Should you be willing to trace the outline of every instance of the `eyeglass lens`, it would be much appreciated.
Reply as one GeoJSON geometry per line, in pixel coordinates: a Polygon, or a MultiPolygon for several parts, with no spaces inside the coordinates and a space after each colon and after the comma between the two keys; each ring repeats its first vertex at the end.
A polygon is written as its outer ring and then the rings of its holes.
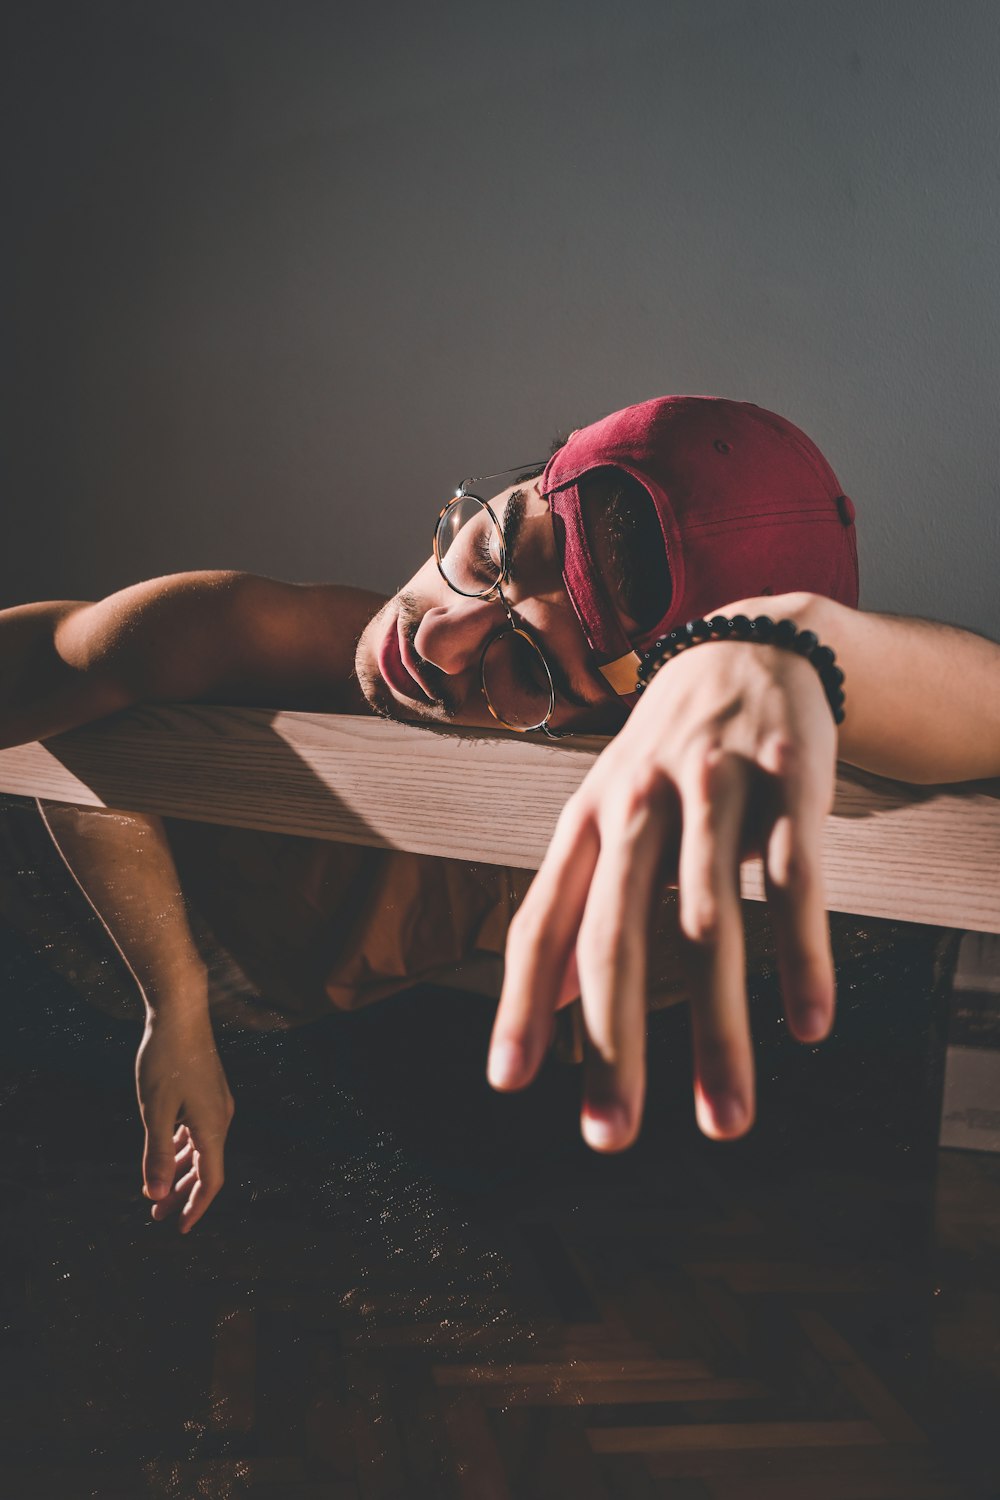
{"type": "MultiPolygon", "coordinates": [[[[525,730],[539,727],[548,717],[554,704],[550,675],[539,648],[522,632],[512,628],[501,631],[487,646],[482,659],[482,687],[488,703],[497,718],[510,728],[525,730]]],[[[439,568],[451,588],[468,597],[486,597],[501,583],[504,567],[503,537],[488,507],[475,496],[462,496],[449,505],[439,519],[435,547],[439,568]]]]}
{"type": "Polygon", "coordinates": [[[501,579],[503,572],[503,547],[502,538],[490,512],[482,502],[473,496],[464,496],[457,499],[445,509],[438,523],[436,548],[439,566],[445,578],[456,591],[472,597],[489,593],[501,579]]]}
{"type": "Polygon", "coordinates": [[[509,629],[494,638],[487,647],[482,660],[482,686],[488,702],[497,718],[509,727],[521,730],[537,728],[546,720],[552,709],[552,690],[548,672],[540,652],[530,639],[517,630],[509,629]]]}

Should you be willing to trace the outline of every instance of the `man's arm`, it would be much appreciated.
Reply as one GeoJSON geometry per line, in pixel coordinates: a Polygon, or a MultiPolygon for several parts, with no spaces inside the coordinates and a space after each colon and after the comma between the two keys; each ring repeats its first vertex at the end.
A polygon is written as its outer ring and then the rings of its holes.
{"type": "Polygon", "coordinates": [[[220,571],[176,574],[134,585],[98,602],[62,601],[26,605],[0,611],[0,748],[49,737],[141,702],[199,701],[363,712],[366,706],[353,677],[353,650],[361,629],[383,600],[363,590],[336,586],[291,584],[247,574],[220,571]]]}
{"type": "MultiPolygon", "coordinates": [[[[97,603],[65,601],[28,605],[0,612],[0,747],[46,738],[143,701],[208,701],[360,712],[364,704],[352,678],[355,640],[381,599],[362,590],[284,583],[244,574],[213,572],[174,575],[134,586],[97,603]]],[[[43,813],[56,846],[122,953],[142,991],[147,1019],[135,1070],[146,1136],[142,1175],[155,1219],[178,1210],[182,1230],[193,1227],[222,1184],[224,1142],[233,1106],[212,1034],[204,969],[191,936],[177,874],[161,822],[158,818],[49,806],[43,813]]]]}
{"type": "Polygon", "coordinates": [[[233,1102],[216,1048],[209,1015],[207,971],[191,934],[183,893],[161,818],[149,815],[80,808],[61,804],[38,804],[47,829],[68,868],[117,947],[138,986],[147,1016],[136,1062],[136,1085],[145,1134],[143,1189],[156,1220],[178,1211],[181,1232],[192,1229],[222,1187],[225,1140],[233,1114],[233,1102]]]}
{"type": "Polygon", "coordinates": [[[914,783],[940,783],[1000,776],[1000,644],[964,630],[933,621],[860,612],[813,594],[779,599],[754,599],[725,611],[791,616],[833,649],[845,674],[846,718],[839,731],[838,758],[883,776],[914,783]]]}
{"type": "Polygon", "coordinates": [[[775,647],[736,641],[708,642],[680,655],[654,676],[628,722],[563,809],[551,847],[509,931],[504,985],[491,1044],[489,1078],[499,1088],[521,1088],[534,1077],[546,1048],[554,1008],[580,994],[587,1037],[582,1128],[597,1149],[618,1150],[630,1144],[640,1127],[645,1083],[646,962],[651,909],[664,880],[679,888],[680,942],[691,991],[696,1111],[704,1133],[720,1138],[743,1135],[754,1116],[753,1060],[746,1001],[739,873],[742,859],[761,854],[789,1028],[804,1043],[825,1037],[834,1019],[834,975],[822,883],[821,832],[833,800],[837,756],[879,774],[924,783],[1000,776],[1000,646],[966,632],[927,622],[861,614],[814,595],[741,600],[721,613],[792,618],[833,649],[845,673],[846,717],[838,736],[817,674],[808,661],[775,647]]]}

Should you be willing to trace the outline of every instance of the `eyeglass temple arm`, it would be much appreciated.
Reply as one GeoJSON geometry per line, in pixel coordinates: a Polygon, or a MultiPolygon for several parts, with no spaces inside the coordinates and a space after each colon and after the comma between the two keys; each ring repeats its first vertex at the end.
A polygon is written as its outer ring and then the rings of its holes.
{"type": "Polygon", "coordinates": [[[507,474],[520,472],[533,469],[535,470],[542,469],[547,465],[548,459],[537,461],[528,461],[522,464],[493,473],[479,476],[473,476],[462,481],[458,495],[465,494],[467,485],[482,483],[486,481],[502,477],[507,474]]]}

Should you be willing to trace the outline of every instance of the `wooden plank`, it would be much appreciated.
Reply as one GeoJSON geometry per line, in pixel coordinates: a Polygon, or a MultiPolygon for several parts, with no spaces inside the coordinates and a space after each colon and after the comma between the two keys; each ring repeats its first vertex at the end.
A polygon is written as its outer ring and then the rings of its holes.
{"type": "Polygon", "coordinates": [[[822,1313],[813,1308],[801,1308],[796,1313],[796,1320],[805,1335],[819,1354],[833,1366],[841,1382],[877,1426],[888,1443],[918,1445],[927,1441],[926,1435],[879,1378],[861,1359],[848,1341],[833,1327],[822,1313]]]}
{"type": "MultiPolygon", "coordinates": [[[[370,845],[534,869],[545,853],[559,810],[582,780],[605,742],[583,739],[557,744],[509,734],[418,728],[365,717],[184,706],[138,709],[46,742],[0,751],[0,788],[3,792],[370,845]]],[[[953,787],[910,787],[842,767],[825,837],[824,866],[829,909],[983,931],[1000,931],[1000,782],[953,787]]],[[[744,866],[744,896],[762,899],[759,863],[744,866]]]]}
{"type": "Polygon", "coordinates": [[[484,1389],[480,1399],[486,1408],[584,1406],[653,1404],[657,1405],[736,1402],[762,1399],[771,1394],[767,1386],[756,1380],[723,1378],[685,1382],[642,1380],[582,1381],[569,1377],[547,1383],[533,1381],[508,1385],[492,1385],[484,1389]]]}
{"type": "Polygon", "coordinates": [[[701,1383],[712,1381],[712,1372],[702,1361],[686,1359],[643,1359],[615,1360],[595,1358],[560,1362],[465,1364],[454,1363],[434,1365],[433,1374],[435,1384],[460,1386],[485,1384],[510,1385],[533,1383],[550,1384],[564,1379],[577,1383],[612,1381],[701,1383]]]}
{"type": "Polygon", "coordinates": [[[256,1328],[253,1310],[242,1306],[228,1306],[220,1309],[216,1316],[211,1394],[209,1401],[209,1426],[214,1432],[247,1433],[253,1428],[255,1413],[256,1328]]]}
{"type": "MultiPolygon", "coordinates": [[[[341,1334],[345,1347],[370,1350],[395,1349],[444,1350],[469,1354],[478,1351],[487,1360],[501,1363],[505,1369],[519,1346],[533,1359],[564,1363],[573,1360],[639,1361],[658,1358],[650,1346],[642,1341],[625,1339],[601,1323],[591,1325],[565,1324],[557,1328],[542,1324],[480,1324],[450,1320],[446,1322],[401,1324],[348,1329],[341,1334]]],[[[702,1378],[685,1372],[682,1378],[702,1378]]],[[[711,1372],[704,1366],[706,1379],[711,1372]]]]}
{"type": "Polygon", "coordinates": [[[782,1422],[689,1424],[629,1427],[600,1427],[588,1429],[588,1437],[594,1451],[604,1453],[657,1453],[709,1451],[713,1452],[770,1449],[778,1451],[793,1448],[847,1447],[881,1445],[884,1440],[874,1424],[864,1421],[788,1421],[782,1422]]]}
{"type": "Polygon", "coordinates": [[[444,1406],[444,1418],[452,1455],[456,1492],[461,1500],[514,1500],[497,1446],[482,1404],[470,1392],[448,1396],[444,1406]]]}
{"type": "Polygon", "coordinates": [[[764,1478],[743,1479],[729,1476],[718,1488],[712,1488],[713,1500],[718,1496],[718,1500],[802,1500],[806,1494],[809,1500],[962,1500],[952,1480],[906,1474],[898,1475],[846,1474],[824,1475],[813,1472],[806,1481],[801,1475],[784,1477],[772,1475],[764,1478]]]}
{"type": "MultiPolygon", "coordinates": [[[[580,1413],[573,1411],[547,1412],[543,1422],[533,1420],[521,1440],[531,1444],[532,1461],[530,1475],[523,1475],[521,1493],[529,1493],[539,1500],[549,1496],[554,1500],[622,1500],[627,1500],[627,1493],[616,1483],[612,1490],[601,1475],[606,1462],[594,1453],[587,1442],[585,1428],[580,1413]]],[[[526,1451],[522,1445],[518,1456],[505,1451],[505,1458],[520,1478],[523,1472],[516,1459],[526,1451]]],[[[648,1483],[643,1493],[649,1500],[648,1483]]],[[[509,1427],[509,1421],[504,1417],[503,1424],[509,1427]]]]}
{"type": "MultiPolygon", "coordinates": [[[[947,1469],[936,1470],[925,1447],[917,1450],[888,1446],[862,1445],[749,1450],[710,1449],[664,1452],[646,1455],[644,1461],[649,1475],[661,1480],[697,1479],[705,1486],[701,1494],[712,1496],[712,1500],[729,1500],[730,1487],[757,1480],[764,1493],[759,1500],[772,1500],[767,1484],[788,1480],[791,1493],[787,1500],[812,1500],[813,1482],[819,1476],[826,1480],[847,1478],[846,1495],[853,1494],[852,1481],[862,1478],[869,1487],[861,1490],[865,1500],[875,1500],[882,1492],[883,1480],[900,1500],[919,1500],[921,1483],[928,1479],[945,1479],[947,1469]]],[[[967,1491],[952,1484],[949,1500],[986,1500],[982,1492],[967,1491]]],[[[789,1494],[778,1489],[774,1500],[789,1494]]],[[[836,1500],[841,1498],[834,1487],[836,1500]]]]}
{"type": "Polygon", "coordinates": [[[684,1271],[698,1280],[719,1280],[738,1296],[773,1294],[789,1296],[849,1296],[866,1289],[900,1288],[899,1266],[888,1260],[881,1262],[857,1260],[838,1264],[821,1262],[773,1260],[768,1261],[744,1257],[721,1261],[684,1262],[684,1271]]]}
{"type": "MultiPolygon", "coordinates": [[[[221,1496],[245,1491],[248,1485],[255,1496],[259,1487],[275,1485],[283,1496],[297,1497],[302,1476],[301,1464],[294,1458],[253,1456],[200,1461],[159,1458],[138,1462],[115,1464],[84,1461],[60,1465],[28,1464],[0,1466],[0,1494],[24,1500],[67,1500],[98,1495],[104,1500],[135,1500],[138,1495],[180,1493],[221,1496]]],[[[329,1488],[330,1500],[339,1500],[336,1488],[329,1488]]]]}
{"type": "Polygon", "coordinates": [[[405,1466],[397,1428],[390,1383],[380,1363],[355,1358],[351,1362],[348,1380],[352,1391],[351,1424],[354,1440],[356,1473],[354,1477],[362,1500],[384,1500],[385,1495],[404,1495],[406,1486],[405,1466]]]}

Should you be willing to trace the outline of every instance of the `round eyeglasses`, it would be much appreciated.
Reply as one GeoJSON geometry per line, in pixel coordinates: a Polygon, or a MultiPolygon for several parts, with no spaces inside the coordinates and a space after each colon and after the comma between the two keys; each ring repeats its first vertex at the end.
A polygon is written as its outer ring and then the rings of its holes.
{"type": "Polygon", "coordinates": [[[563,737],[549,726],[557,701],[553,676],[541,646],[526,626],[517,621],[500,585],[508,575],[508,548],[504,530],[488,501],[472,492],[468,486],[514,473],[538,474],[545,465],[535,464],[463,481],[454,498],[440,511],[434,534],[433,550],[438,569],[450,588],[464,597],[500,601],[507,621],[486,643],[480,661],[481,688],[490,713],[505,727],[521,732],[542,731],[551,738],[563,737]]]}

